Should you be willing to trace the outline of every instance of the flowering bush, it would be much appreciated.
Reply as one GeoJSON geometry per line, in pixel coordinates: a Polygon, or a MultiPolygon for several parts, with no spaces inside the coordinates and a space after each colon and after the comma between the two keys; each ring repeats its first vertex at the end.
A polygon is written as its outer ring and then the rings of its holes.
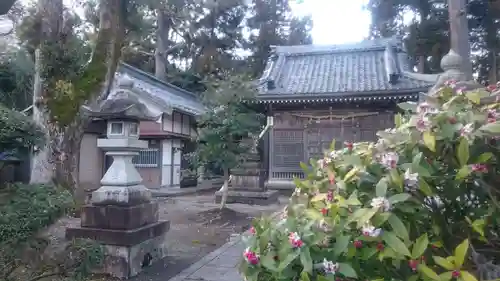
{"type": "Polygon", "coordinates": [[[247,247],[240,270],[247,280],[319,280],[399,280],[406,281],[427,280],[446,281],[454,279],[469,281],[477,281],[474,263],[470,253],[480,253],[494,259],[494,251],[483,252],[484,248],[495,249],[498,245],[498,186],[498,160],[500,156],[495,137],[500,134],[498,103],[482,104],[483,98],[492,95],[486,90],[467,91],[451,81],[447,86],[421,104],[406,103],[399,105],[407,114],[395,116],[395,128],[379,132],[377,143],[346,143],[342,150],[332,150],[318,161],[311,161],[310,166],[302,165],[307,175],[306,180],[296,180],[296,189],[280,221],[264,218],[254,222],[250,235],[244,238],[247,247]]]}

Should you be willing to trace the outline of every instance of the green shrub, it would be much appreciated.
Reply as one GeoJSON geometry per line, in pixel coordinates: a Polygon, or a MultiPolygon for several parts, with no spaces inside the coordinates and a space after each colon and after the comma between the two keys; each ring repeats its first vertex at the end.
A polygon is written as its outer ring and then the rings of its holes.
{"type": "Polygon", "coordinates": [[[31,185],[15,184],[1,190],[0,195],[0,262],[8,260],[16,257],[19,251],[26,242],[42,229],[50,225],[63,215],[73,203],[71,194],[67,191],[58,189],[48,185],[31,185]]]}
{"type": "Polygon", "coordinates": [[[43,131],[31,118],[20,113],[7,108],[0,104],[0,153],[4,152],[19,151],[27,151],[34,146],[43,146],[45,142],[45,136],[43,131]]]}
{"type": "Polygon", "coordinates": [[[448,86],[442,89],[424,103],[417,104],[407,103],[400,105],[408,114],[395,116],[396,128],[377,133],[380,139],[375,143],[347,143],[342,150],[330,150],[320,161],[311,161],[310,166],[302,165],[308,176],[304,181],[296,181],[296,190],[290,200],[285,216],[278,222],[262,219],[255,222],[251,230],[253,234],[244,238],[247,245],[241,269],[247,280],[319,280],[396,280],[407,281],[426,280],[447,281],[452,279],[476,281],[473,272],[475,265],[469,254],[478,252],[489,258],[498,260],[499,181],[498,172],[499,147],[494,136],[500,135],[498,104],[481,105],[482,98],[491,95],[485,90],[467,91],[451,81],[448,86]]]}

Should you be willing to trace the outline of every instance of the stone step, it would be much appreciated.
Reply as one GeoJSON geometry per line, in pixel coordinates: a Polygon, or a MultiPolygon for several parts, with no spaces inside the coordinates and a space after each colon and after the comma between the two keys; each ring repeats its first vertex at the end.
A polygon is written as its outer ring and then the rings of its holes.
{"type": "MultiPolygon", "coordinates": [[[[273,204],[278,202],[279,192],[277,191],[247,191],[233,190],[229,190],[227,199],[226,203],[228,204],[237,203],[253,205],[268,205],[273,204]]],[[[222,196],[222,192],[218,190],[215,194],[215,200],[217,204],[221,202],[222,196]]]]}

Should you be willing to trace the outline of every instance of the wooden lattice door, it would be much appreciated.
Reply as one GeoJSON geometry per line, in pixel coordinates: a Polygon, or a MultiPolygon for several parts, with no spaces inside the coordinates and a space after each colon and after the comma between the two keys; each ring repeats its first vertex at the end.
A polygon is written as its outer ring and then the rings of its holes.
{"type": "Polygon", "coordinates": [[[305,144],[308,158],[318,159],[323,157],[325,151],[329,149],[333,140],[335,140],[335,148],[337,149],[341,148],[344,141],[356,141],[355,136],[357,132],[353,132],[354,126],[353,128],[351,120],[329,120],[309,125],[306,131],[306,135],[307,139],[305,144]]]}

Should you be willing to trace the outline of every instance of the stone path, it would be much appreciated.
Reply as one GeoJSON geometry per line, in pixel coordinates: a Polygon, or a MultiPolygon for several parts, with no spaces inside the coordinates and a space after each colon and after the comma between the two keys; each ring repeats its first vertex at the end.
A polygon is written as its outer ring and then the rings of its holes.
{"type": "Polygon", "coordinates": [[[242,258],[242,254],[244,250],[244,246],[241,240],[241,236],[238,235],[229,242],[192,265],[173,278],[169,279],[169,281],[243,281],[243,279],[238,272],[238,265],[242,258]]]}

